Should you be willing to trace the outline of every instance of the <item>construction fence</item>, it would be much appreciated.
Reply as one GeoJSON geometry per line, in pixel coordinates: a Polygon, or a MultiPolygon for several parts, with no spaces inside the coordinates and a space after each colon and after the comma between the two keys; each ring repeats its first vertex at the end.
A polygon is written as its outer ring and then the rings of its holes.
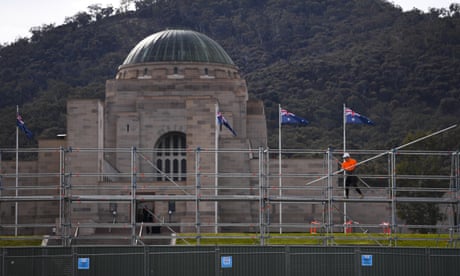
{"type": "Polygon", "coordinates": [[[123,276],[127,275],[140,276],[168,275],[211,276],[279,276],[322,275],[365,276],[383,276],[388,275],[397,276],[416,275],[420,276],[457,275],[460,268],[460,249],[389,248],[375,247],[336,247],[258,246],[244,247],[240,246],[162,247],[74,247],[20,248],[0,248],[0,275],[17,276],[123,276]]]}

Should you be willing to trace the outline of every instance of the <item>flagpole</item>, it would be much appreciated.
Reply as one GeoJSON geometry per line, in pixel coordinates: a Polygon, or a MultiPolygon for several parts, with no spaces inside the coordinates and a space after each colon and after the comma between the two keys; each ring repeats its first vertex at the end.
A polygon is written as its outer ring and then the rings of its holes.
{"type": "Polygon", "coordinates": [[[346,150],[346,119],[345,112],[346,106],[344,102],[343,107],[343,150],[344,154],[346,150]]]}
{"type": "MultiPolygon", "coordinates": [[[[347,152],[346,151],[346,115],[345,113],[346,105],[344,102],[343,107],[343,153],[347,152]]],[[[345,200],[344,203],[344,207],[343,205],[344,213],[343,221],[344,225],[344,233],[346,233],[346,229],[345,227],[347,219],[347,206],[345,200]]],[[[346,172],[344,171],[343,183],[344,191],[343,189],[344,197],[345,199],[346,195],[346,172]]]]}
{"type": "MultiPolygon", "coordinates": [[[[19,137],[19,128],[17,125],[16,130],[16,165],[15,184],[15,194],[16,198],[15,205],[15,236],[19,235],[18,234],[18,230],[17,228],[18,222],[18,203],[17,199],[18,195],[18,161],[19,137]]],[[[16,113],[17,117],[19,113],[19,108],[17,104],[17,115],[16,113]]]]}
{"type": "MultiPolygon", "coordinates": [[[[217,117],[215,119],[215,170],[215,195],[217,199],[218,194],[218,148],[219,128],[217,120],[217,117]]],[[[217,200],[216,200],[214,204],[215,218],[215,230],[214,228],[215,233],[218,233],[218,204],[217,200]]],[[[216,102],[215,107],[215,116],[217,116],[219,110],[218,104],[216,102]]]]}
{"type": "MultiPolygon", "coordinates": [[[[278,145],[279,153],[279,193],[280,199],[282,196],[282,177],[281,179],[282,171],[282,167],[281,163],[282,159],[281,154],[281,146],[282,148],[281,135],[281,105],[279,104],[278,112],[279,120],[278,119],[279,127],[279,147],[278,145]]],[[[280,226],[279,231],[281,235],[282,233],[282,203],[280,200],[279,209],[279,222],[280,226]]]]}

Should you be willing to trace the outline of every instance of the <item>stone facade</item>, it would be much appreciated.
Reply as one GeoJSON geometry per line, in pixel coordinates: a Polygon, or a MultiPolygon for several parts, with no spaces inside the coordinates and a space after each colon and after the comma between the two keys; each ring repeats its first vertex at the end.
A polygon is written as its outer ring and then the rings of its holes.
{"type": "MultiPolygon", "coordinates": [[[[166,62],[149,62],[121,65],[114,79],[106,81],[105,101],[90,99],[69,100],[67,104],[67,140],[41,141],[39,147],[66,147],[65,157],[57,153],[40,153],[37,161],[21,162],[21,170],[39,173],[51,171],[58,174],[41,178],[24,180],[20,185],[35,185],[53,187],[52,191],[33,191],[34,195],[64,193],[69,196],[77,194],[94,200],[64,202],[58,201],[20,203],[20,220],[55,223],[58,228],[63,222],[64,216],[73,225],[97,223],[121,223],[131,226],[133,214],[139,222],[143,206],[147,206],[161,217],[167,217],[170,201],[139,200],[137,210],[132,210],[130,198],[134,192],[142,196],[194,195],[199,176],[200,196],[214,196],[216,184],[219,196],[232,195],[250,196],[260,194],[260,159],[252,151],[267,148],[267,128],[263,102],[258,100],[249,100],[246,82],[235,65],[193,61],[189,62],[170,61],[166,62]],[[162,147],[161,140],[170,133],[185,138],[186,145],[182,148],[185,152],[185,164],[171,165],[170,171],[174,172],[175,166],[185,170],[181,176],[158,180],[164,176],[158,166],[161,153],[151,153],[162,147]],[[238,135],[234,137],[225,127],[220,131],[216,123],[216,111],[221,111],[238,135]],[[133,161],[133,151],[137,154],[133,161]],[[151,152],[142,153],[146,149],[151,152]]],[[[258,200],[232,200],[228,201],[204,201],[199,204],[200,222],[212,224],[216,219],[220,223],[254,223],[253,227],[221,227],[219,231],[256,231],[261,207],[258,200]]],[[[325,211],[321,203],[292,202],[288,203],[268,202],[270,220],[275,223],[307,223],[314,219],[321,219],[325,211]]],[[[283,174],[322,174],[326,173],[322,159],[309,157],[283,160],[282,167],[283,174]]],[[[283,186],[290,187],[281,196],[325,197],[324,181],[304,190],[306,179],[282,176],[283,186]]],[[[180,231],[194,231],[196,201],[174,201],[175,210],[171,222],[192,224],[182,227],[180,231]]],[[[271,156],[265,177],[271,186],[268,192],[278,194],[277,186],[278,160],[271,156]]],[[[1,218],[11,220],[11,203],[1,203],[1,218]]],[[[80,230],[82,234],[92,234],[100,231],[95,227],[88,227],[80,230]]],[[[3,164],[3,172],[11,172],[13,163],[3,164]]],[[[214,232],[214,227],[202,227],[204,232],[214,232]]],[[[33,233],[47,233],[49,229],[40,229],[33,233]]],[[[286,227],[291,231],[305,230],[286,227]]]]}

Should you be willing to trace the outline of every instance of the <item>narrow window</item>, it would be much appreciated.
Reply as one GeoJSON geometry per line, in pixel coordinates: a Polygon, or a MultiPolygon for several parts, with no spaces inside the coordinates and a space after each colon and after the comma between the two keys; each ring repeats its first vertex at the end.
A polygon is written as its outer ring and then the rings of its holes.
{"type": "Polygon", "coordinates": [[[186,154],[185,150],[186,146],[186,139],[185,134],[178,132],[172,132],[164,135],[157,141],[155,148],[155,156],[154,156],[156,167],[154,172],[156,175],[157,181],[166,181],[170,179],[175,180],[186,181],[186,154]]]}

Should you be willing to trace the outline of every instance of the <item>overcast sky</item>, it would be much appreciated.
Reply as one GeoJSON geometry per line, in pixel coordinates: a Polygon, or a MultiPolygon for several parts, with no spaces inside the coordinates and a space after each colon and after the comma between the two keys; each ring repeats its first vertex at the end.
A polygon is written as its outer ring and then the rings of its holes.
{"type": "MultiPolygon", "coordinates": [[[[120,7],[120,0],[0,0],[1,4],[0,11],[0,44],[14,42],[17,38],[30,37],[30,27],[40,26],[47,24],[54,24],[57,26],[63,24],[66,17],[70,17],[81,11],[87,11],[87,7],[93,4],[101,4],[102,8],[111,5],[115,8],[120,7]]],[[[426,12],[429,8],[447,8],[453,2],[460,2],[460,0],[388,0],[398,5],[405,11],[415,8],[426,12]]]]}

